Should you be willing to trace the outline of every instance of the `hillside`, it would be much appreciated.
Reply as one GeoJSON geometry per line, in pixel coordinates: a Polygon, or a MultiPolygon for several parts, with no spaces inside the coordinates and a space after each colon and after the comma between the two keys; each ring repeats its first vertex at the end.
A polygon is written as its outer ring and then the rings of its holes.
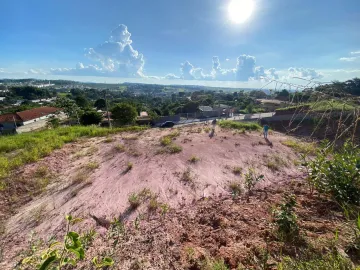
{"type": "Polygon", "coordinates": [[[16,181],[19,188],[1,197],[1,213],[3,222],[1,240],[2,254],[1,269],[9,269],[24,258],[37,252],[29,252],[29,235],[34,235],[30,245],[36,245],[36,250],[45,248],[50,237],[61,239],[66,231],[65,215],[69,214],[83,220],[73,226],[73,230],[83,233],[96,232],[97,236],[88,243],[85,261],[78,263],[78,269],[91,269],[91,258],[95,256],[110,256],[115,262],[113,269],[228,269],[212,267],[217,264],[233,269],[242,265],[248,269],[272,269],[287,255],[295,257],[304,252],[328,253],[328,242],[333,239],[335,231],[341,227],[339,243],[344,245],[348,231],[338,206],[329,200],[311,195],[305,183],[305,172],[300,165],[300,155],[286,144],[300,151],[304,150],[311,155],[314,145],[298,143],[293,139],[279,133],[271,133],[269,141],[265,141],[259,131],[250,131],[218,128],[213,138],[208,137],[209,127],[202,124],[174,129],[150,129],[137,132],[126,132],[110,134],[106,137],[82,138],[67,144],[34,163],[22,165],[11,174],[12,181],[16,181]],[[274,237],[272,211],[289,193],[297,195],[296,211],[299,217],[299,224],[304,237],[301,241],[284,242],[274,237]],[[260,180],[251,190],[245,190],[245,179],[260,180]],[[269,254],[268,268],[258,268],[269,254]],[[20,186],[26,186],[29,190],[22,190],[20,186]]]}

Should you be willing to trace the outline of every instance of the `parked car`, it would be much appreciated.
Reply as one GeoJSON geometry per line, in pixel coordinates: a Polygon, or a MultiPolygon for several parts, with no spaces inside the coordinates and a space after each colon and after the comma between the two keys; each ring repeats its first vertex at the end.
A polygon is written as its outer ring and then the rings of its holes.
{"type": "Polygon", "coordinates": [[[175,123],[171,121],[167,121],[163,123],[159,126],[162,128],[172,128],[175,124],[175,123]]]}

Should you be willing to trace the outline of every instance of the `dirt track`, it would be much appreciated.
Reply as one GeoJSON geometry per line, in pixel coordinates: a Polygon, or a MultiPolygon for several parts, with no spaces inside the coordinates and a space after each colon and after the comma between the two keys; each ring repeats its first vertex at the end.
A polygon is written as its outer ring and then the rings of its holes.
{"type": "MultiPolygon", "coordinates": [[[[159,201],[169,204],[171,208],[178,208],[190,204],[203,197],[217,197],[229,194],[229,183],[233,181],[243,182],[243,177],[232,173],[232,167],[241,167],[244,173],[251,167],[266,177],[257,187],[262,189],[279,185],[302,177],[302,172],[297,169],[293,161],[298,159],[291,149],[279,143],[287,138],[280,134],[271,134],[272,147],[268,145],[258,132],[234,135],[233,131],[217,130],[217,136],[211,139],[205,131],[196,126],[181,128],[179,137],[174,138],[174,143],[183,147],[182,152],[175,154],[158,154],[162,147],[159,141],[162,136],[169,134],[172,130],[153,129],[137,134],[124,134],[112,136],[113,141],[108,142],[103,138],[89,139],[66,145],[63,149],[56,151],[38,163],[25,166],[19,173],[24,177],[31,177],[40,165],[46,165],[53,176],[50,184],[45,191],[17,210],[16,214],[7,220],[5,231],[0,244],[6,247],[3,254],[5,263],[24,247],[31,231],[35,231],[40,236],[61,235],[64,228],[64,215],[69,214],[84,218],[81,229],[98,226],[89,214],[110,220],[121,215],[129,208],[128,198],[130,193],[140,191],[146,187],[158,196],[159,201]],[[280,170],[271,170],[267,165],[267,161],[279,156],[283,163],[280,170]],[[185,183],[181,177],[188,169],[192,180],[185,183]],[[193,154],[201,160],[193,164],[188,161],[193,154]],[[125,145],[124,152],[114,149],[117,144],[125,145]],[[125,173],[128,162],[133,163],[133,168],[125,173]],[[90,163],[99,165],[99,168],[88,168],[90,163]]],[[[124,218],[130,220],[144,210],[145,204],[124,218]]]]}

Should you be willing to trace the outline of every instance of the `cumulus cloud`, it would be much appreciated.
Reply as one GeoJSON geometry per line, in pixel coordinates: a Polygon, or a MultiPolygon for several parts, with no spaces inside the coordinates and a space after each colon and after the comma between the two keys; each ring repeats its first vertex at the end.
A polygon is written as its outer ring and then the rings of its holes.
{"type": "Polygon", "coordinates": [[[353,51],[355,52],[350,52],[351,55],[360,55],[360,51],[353,51]]]}
{"type": "Polygon", "coordinates": [[[76,68],[51,69],[51,73],[58,75],[88,75],[93,76],[95,75],[125,77],[144,77],[143,72],[145,63],[143,55],[132,47],[131,33],[128,30],[126,25],[121,24],[113,30],[108,40],[93,48],[85,49],[85,56],[91,60],[98,62],[100,66],[96,65],[90,65],[86,66],[81,63],[77,64],[76,68]]]}
{"type": "MultiPolygon", "coordinates": [[[[199,67],[195,67],[188,61],[184,62],[181,66],[180,70],[181,74],[180,78],[186,80],[206,80],[229,81],[247,81],[251,80],[274,79],[278,79],[279,76],[274,68],[266,70],[262,67],[256,67],[256,59],[254,56],[246,55],[242,55],[237,58],[237,64],[235,68],[231,69],[223,69],[221,66],[220,60],[218,56],[214,56],[212,59],[212,70],[207,74],[203,69],[199,67]]],[[[173,74],[168,78],[179,78],[173,74]]]]}
{"type": "Polygon", "coordinates": [[[288,69],[289,75],[289,77],[298,77],[308,79],[318,79],[323,78],[323,76],[319,71],[318,73],[315,69],[307,68],[296,68],[292,67],[288,69]]]}

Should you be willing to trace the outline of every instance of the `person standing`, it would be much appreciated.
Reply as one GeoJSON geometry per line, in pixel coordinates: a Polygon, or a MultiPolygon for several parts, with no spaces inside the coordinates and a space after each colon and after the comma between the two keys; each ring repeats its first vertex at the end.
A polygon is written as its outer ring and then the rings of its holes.
{"type": "Polygon", "coordinates": [[[265,140],[266,138],[267,140],[268,134],[269,127],[266,123],[263,128],[264,136],[265,140]]]}

